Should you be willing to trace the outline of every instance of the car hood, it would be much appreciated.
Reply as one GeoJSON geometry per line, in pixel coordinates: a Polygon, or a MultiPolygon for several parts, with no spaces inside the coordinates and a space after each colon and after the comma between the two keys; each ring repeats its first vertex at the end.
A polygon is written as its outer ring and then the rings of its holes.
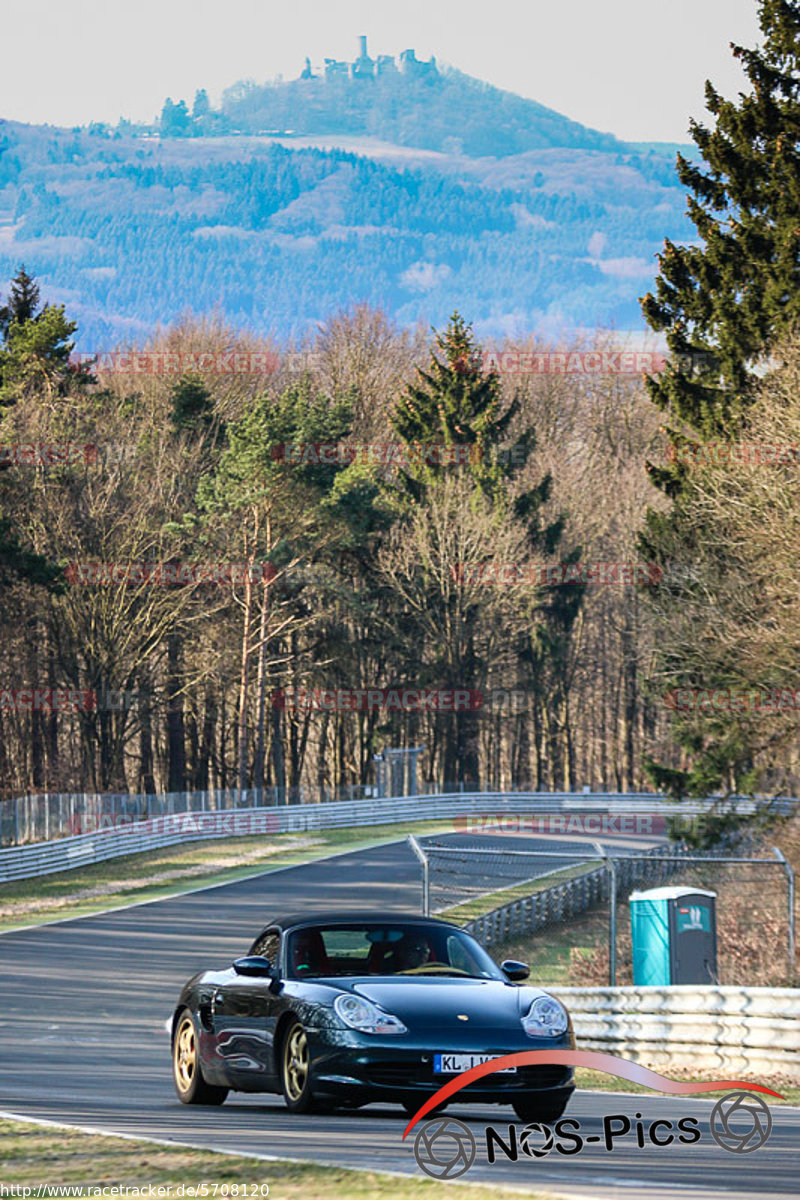
{"type": "Polygon", "coordinates": [[[476,1026],[497,1027],[506,1024],[516,1027],[536,997],[543,994],[542,990],[534,987],[522,987],[496,980],[427,977],[423,979],[396,978],[354,979],[341,988],[365,997],[410,1025],[450,1025],[461,1015],[476,1026]]]}

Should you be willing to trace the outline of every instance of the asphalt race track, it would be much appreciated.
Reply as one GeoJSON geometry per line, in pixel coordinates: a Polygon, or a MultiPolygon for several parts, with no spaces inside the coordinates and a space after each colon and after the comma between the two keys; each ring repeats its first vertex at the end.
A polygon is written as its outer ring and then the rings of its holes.
{"type": "MultiPolygon", "coordinates": [[[[364,906],[419,911],[419,866],[403,841],[158,902],[1,935],[2,1001],[0,1008],[0,1108],[6,1112],[226,1150],[420,1174],[412,1153],[413,1135],[401,1142],[406,1117],[400,1107],[374,1105],[347,1115],[291,1116],[278,1097],[232,1095],[220,1110],[180,1106],[172,1087],[168,1038],[163,1028],[183,981],[194,972],[241,955],[261,925],[279,911],[364,906]]],[[[570,1159],[552,1152],[545,1157],[486,1163],[483,1127],[490,1122],[500,1131],[515,1119],[512,1109],[452,1105],[446,1113],[467,1123],[478,1141],[478,1157],[464,1181],[502,1182],[524,1188],[551,1186],[556,1192],[601,1197],[704,1197],[730,1195],[743,1198],[797,1195],[800,1108],[773,1107],[773,1132],[767,1144],[752,1154],[735,1154],[718,1147],[710,1138],[707,1119],[713,1100],[577,1092],[566,1114],[580,1121],[582,1135],[600,1135],[603,1116],[618,1113],[645,1121],[700,1116],[701,1139],[697,1144],[639,1148],[632,1133],[609,1153],[597,1142],[570,1159]]],[[[541,871],[565,864],[542,859],[541,871]]],[[[524,840],[515,836],[508,843],[522,849],[524,840]]],[[[564,843],[541,842],[560,851],[564,843]]]]}

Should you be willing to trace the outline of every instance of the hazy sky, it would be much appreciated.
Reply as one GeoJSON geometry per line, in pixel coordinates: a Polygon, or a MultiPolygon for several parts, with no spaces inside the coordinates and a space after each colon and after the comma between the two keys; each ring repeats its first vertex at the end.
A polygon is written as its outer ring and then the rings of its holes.
{"type": "Polygon", "coordinates": [[[703,82],[709,77],[724,94],[733,95],[743,86],[743,77],[727,46],[733,40],[749,46],[759,39],[756,0],[401,0],[85,0],[37,0],[27,5],[16,0],[0,0],[0,116],[16,120],[69,125],[126,117],[150,121],[159,111],[166,95],[191,101],[197,88],[206,86],[214,102],[225,87],[243,78],[296,77],[307,53],[313,60],[354,57],[357,34],[367,33],[372,56],[414,47],[421,58],[432,54],[468,73],[545,104],[589,126],[633,140],[687,141],[688,116],[704,117],[703,82]]]}

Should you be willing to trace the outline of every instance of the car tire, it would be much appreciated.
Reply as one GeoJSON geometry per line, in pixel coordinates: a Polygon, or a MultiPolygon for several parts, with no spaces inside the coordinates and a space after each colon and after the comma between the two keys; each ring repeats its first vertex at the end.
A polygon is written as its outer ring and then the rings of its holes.
{"type": "Polygon", "coordinates": [[[209,1084],[203,1076],[200,1064],[197,1031],[189,1009],[183,1009],[176,1022],[173,1043],[173,1077],[178,1097],[183,1104],[210,1105],[221,1105],[226,1099],[229,1089],[209,1084]]]}
{"type": "Polygon", "coordinates": [[[306,1031],[300,1021],[294,1019],[287,1029],[281,1045],[280,1058],[280,1076],[281,1088],[287,1108],[292,1112],[305,1113],[312,1111],[315,1106],[311,1083],[310,1055],[306,1031]]]}
{"type": "Polygon", "coordinates": [[[518,1118],[525,1123],[539,1123],[551,1125],[561,1117],[566,1109],[569,1097],[561,1098],[556,1102],[545,1097],[534,1096],[521,1097],[513,1102],[513,1108],[518,1118]]]}

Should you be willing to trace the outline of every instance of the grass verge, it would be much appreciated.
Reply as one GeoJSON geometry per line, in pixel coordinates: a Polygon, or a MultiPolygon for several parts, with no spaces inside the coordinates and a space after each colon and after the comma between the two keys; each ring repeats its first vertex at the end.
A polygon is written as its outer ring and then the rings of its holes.
{"type": "Polygon", "coordinates": [[[576,959],[589,959],[597,948],[606,945],[608,937],[608,913],[604,906],[572,918],[567,922],[554,924],[545,930],[515,938],[503,943],[501,947],[491,947],[505,958],[511,958],[531,964],[531,982],[541,985],[570,986],[575,982],[571,975],[576,959]]]}
{"type": "MultiPolygon", "coordinates": [[[[438,1183],[421,1176],[400,1176],[285,1161],[268,1161],[108,1136],[101,1136],[59,1127],[43,1127],[18,1121],[0,1120],[0,1177],[3,1183],[17,1188],[66,1185],[89,1188],[127,1186],[146,1190],[149,1185],[171,1189],[164,1200],[177,1197],[176,1187],[183,1185],[185,1198],[191,1195],[189,1189],[206,1185],[209,1200],[227,1185],[226,1197],[264,1196],[266,1184],[270,1200],[414,1200],[444,1196],[449,1200],[516,1200],[520,1192],[501,1188],[438,1183]]],[[[533,1200],[546,1200],[543,1193],[526,1193],[533,1200]]],[[[398,1143],[403,1123],[398,1120],[398,1143]]]]}
{"type": "MultiPolygon", "coordinates": [[[[648,1090],[630,1081],[583,1068],[577,1068],[575,1072],[576,1086],[582,1090],[634,1093],[641,1095],[651,1094],[648,1090]]],[[[770,1107],[781,1105],[800,1106],[800,1086],[783,1080],[781,1076],[751,1078],[743,1075],[743,1079],[762,1084],[782,1094],[783,1100],[768,1095],[762,1097],[770,1107]]],[[[689,1081],[704,1082],[708,1078],[693,1072],[672,1067],[664,1071],[669,1077],[689,1081]]],[[[730,1091],[727,1087],[718,1091],[699,1094],[697,1098],[715,1098],[730,1091]]],[[[661,1095],[657,1091],[651,1095],[661,1095]]]]}
{"type": "Polygon", "coordinates": [[[463,924],[516,900],[530,897],[538,893],[582,875],[595,868],[596,862],[557,869],[539,877],[493,892],[482,894],[462,903],[437,912],[438,917],[463,924]]]}

